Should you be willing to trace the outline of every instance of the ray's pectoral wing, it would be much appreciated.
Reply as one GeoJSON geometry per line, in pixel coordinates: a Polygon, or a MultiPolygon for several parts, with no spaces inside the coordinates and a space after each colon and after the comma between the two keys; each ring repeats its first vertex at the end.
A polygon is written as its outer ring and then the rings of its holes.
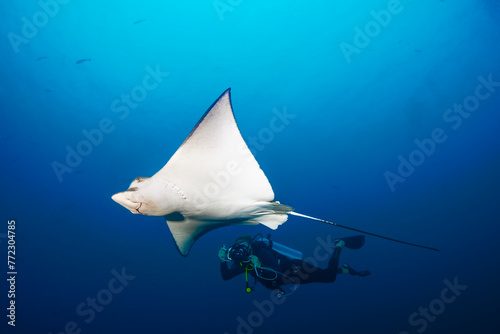
{"type": "MultiPolygon", "coordinates": [[[[275,198],[271,185],[241,135],[234,117],[230,99],[230,92],[228,88],[217,100],[202,117],[185,141],[168,162],[153,178],[160,178],[180,188],[185,196],[183,207],[178,209],[181,213],[176,217],[170,215],[165,217],[171,232],[182,255],[186,256],[194,242],[207,232],[226,225],[268,223],[266,219],[248,219],[255,207],[259,209],[263,202],[270,202],[275,198]]],[[[268,226],[275,228],[286,219],[286,215],[278,215],[268,226]]]]}
{"type": "Polygon", "coordinates": [[[204,221],[185,218],[181,220],[169,220],[169,216],[165,216],[169,228],[176,243],[177,247],[179,251],[183,256],[187,256],[190,249],[196,240],[206,233],[210,231],[209,226],[211,226],[204,221]]]}
{"type": "Polygon", "coordinates": [[[213,221],[208,221],[195,219],[186,217],[178,218],[177,214],[173,214],[165,216],[169,228],[176,243],[178,250],[183,256],[187,256],[191,248],[195,241],[205,234],[217,228],[229,225],[241,225],[252,224],[243,220],[213,221]]]}
{"type": "Polygon", "coordinates": [[[154,177],[160,177],[178,185],[188,197],[201,196],[205,202],[246,203],[254,201],[271,201],[275,198],[271,185],[241,135],[234,117],[230,99],[230,89],[227,89],[203,116],[185,141],[168,162],[154,177]]]}

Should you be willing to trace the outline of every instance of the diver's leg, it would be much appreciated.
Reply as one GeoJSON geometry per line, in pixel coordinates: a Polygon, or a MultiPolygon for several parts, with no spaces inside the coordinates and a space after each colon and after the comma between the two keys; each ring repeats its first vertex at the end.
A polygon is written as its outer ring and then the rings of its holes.
{"type": "MultiPolygon", "coordinates": [[[[336,245],[342,247],[344,246],[348,248],[355,249],[359,249],[364,245],[365,239],[364,235],[357,235],[355,236],[347,237],[340,239],[336,239],[336,245]]],[[[357,271],[352,268],[346,263],[341,267],[337,269],[337,274],[346,274],[362,276],[367,276],[371,273],[368,271],[357,271]]],[[[338,268],[338,261],[337,264],[338,268]]]]}
{"type": "Polygon", "coordinates": [[[370,275],[370,271],[366,270],[363,271],[359,271],[355,270],[346,263],[340,268],[339,268],[337,273],[347,274],[354,275],[362,276],[366,276],[370,275]]]}
{"type": "Polygon", "coordinates": [[[283,261],[282,265],[284,277],[283,283],[287,284],[293,282],[300,284],[305,284],[319,282],[327,283],[334,282],[339,269],[338,267],[340,254],[343,246],[343,243],[337,243],[327,268],[323,269],[313,265],[307,261],[299,260],[293,260],[283,261]]]}
{"type": "Polygon", "coordinates": [[[333,282],[336,280],[336,276],[339,272],[339,260],[341,251],[345,244],[341,239],[335,243],[334,251],[329,261],[327,269],[320,269],[316,274],[312,273],[312,282],[333,282]]]}

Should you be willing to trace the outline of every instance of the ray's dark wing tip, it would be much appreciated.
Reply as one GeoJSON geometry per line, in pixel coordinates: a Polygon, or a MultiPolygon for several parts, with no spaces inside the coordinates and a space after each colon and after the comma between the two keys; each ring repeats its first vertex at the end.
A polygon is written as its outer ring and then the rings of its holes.
{"type": "Polygon", "coordinates": [[[195,126],[188,136],[184,141],[181,146],[189,140],[201,123],[205,120],[206,116],[210,113],[213,108],[221,99],[227,95],[228,95],[229,100],[229,104],[231,107],[231,111],[232,109],[231,94],[231,88],[227,88],[210,106],[195,126]]]}

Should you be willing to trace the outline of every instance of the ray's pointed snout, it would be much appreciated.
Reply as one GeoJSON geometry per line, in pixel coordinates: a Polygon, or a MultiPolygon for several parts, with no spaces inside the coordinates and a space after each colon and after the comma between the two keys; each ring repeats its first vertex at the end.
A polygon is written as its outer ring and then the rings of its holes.
{"type": "Polygon", "coordinates": [[[113,202],[114,201],[119,204],[126,207],[126,200],[127,200],[123,192],[122,192],[114,194],[111,198],[112,198],[113,202]]]}
{"type": "Polygon", "coordinates": [[[111,198],[116,202],[129,210],[133,213],[139,213],[138,209],[140,208],[141,204],[142,203],[135,203],[130,200],[129,195],[125,192],[119,192],[121,193],[114,194],[111,198]]]}
{"type": "Polygon", "coordinates": [[[116,194],[115,194],[111,197],[112,199],[113,200],[119,204],[123,205],[122,202],[122,200],[124,197],[123,193],[118,193],[116,194]]]}

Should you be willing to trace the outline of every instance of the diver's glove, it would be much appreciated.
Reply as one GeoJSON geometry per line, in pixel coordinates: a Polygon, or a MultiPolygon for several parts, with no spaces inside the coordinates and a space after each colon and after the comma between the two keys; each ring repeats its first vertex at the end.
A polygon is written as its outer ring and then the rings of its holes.
{"type": "Polygon", "coordinates": [[[261,263],[257,256],[253,255],[250,255],[249,257],[249,261],[256,267],[261,267],[261,263]]]}
{"type": "Polygon", "coordinates": [[[224,262],[228,261],[227,254],[227,249],[224,244],[223,244],[218,253],[219,259],[222,261],[220,262],[224,262]]]}

